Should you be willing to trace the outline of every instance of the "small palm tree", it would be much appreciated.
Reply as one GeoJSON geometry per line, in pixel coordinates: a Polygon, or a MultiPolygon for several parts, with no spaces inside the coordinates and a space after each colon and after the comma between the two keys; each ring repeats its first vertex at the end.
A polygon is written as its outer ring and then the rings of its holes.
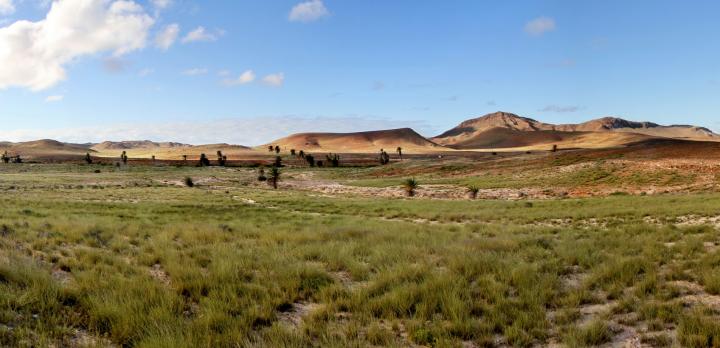
{"type": "Polygon", "coordinates": [[[470,198],[471,199],[476,199],[479,191],[479,187],[472,185],[471,185],[467,187],[467,191],[470,198]]]}
{"type": "Polygon", "coordinates": [[[278,187],[278,183],[280,180],[280,175],[281,175],[280,171],[278,167],[272,167],[269,174],[268,181],[273,187],[275,189],[279,188],[278,187]]]}
{"type": "Polygon", "coordinates": [[[85,158],[85,162],[88,164],[92,164],[93,162],[93,161],[89,152],[87,152],[85,158]]]}
{"type": "Polygon", "coordinates": [[[400,160],[402,160],[402,149],[401,147],[397,147],[397,152],[399,156],[400,160]]]}
{"type": "Polygon", "coordinates": [[[411,178],[405,180],[402,185],[408,197],[412,197],[415,196],[415,190],[419,187],[419,183],[413,178],[411,178]]]}

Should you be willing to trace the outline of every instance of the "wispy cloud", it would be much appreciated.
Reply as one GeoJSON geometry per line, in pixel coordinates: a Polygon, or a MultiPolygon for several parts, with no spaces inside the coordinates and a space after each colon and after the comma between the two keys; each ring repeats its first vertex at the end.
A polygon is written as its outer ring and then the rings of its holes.
{"type": "Polygon", "coordinates": [[[191,76],[203,75],[208,73],[208,69],[204,68],[192,68],[190,69],[185,70],[181,73],[184,75],[191,76]]]}
{"type": "Polygon", "coordinates": [[[63,100],[65,96],[61,95],[50,95],[45,98],[45,102],[48,103],[58,102],[63,100]]]}
{"type": "Polygon", "coordinates": [[[149,76],[150,75],[154,73],[154,69],[150,68],[147,68],[143,69],[138,72],[138,76],[143,77],[149,76]]]}
{"type": "Polygon", "coordinates": [[[126,71],[130,65],[130,62],[126,61],[119,57],[109,57],[103,60],[103,66],[104,70],[110,73],[122,73],[126,71]]]}
{"type": "Polygon", "coordinates": [[[329,15],[330,13],[324,4],[322,0],[312,0],[300,3],[293,7],[289,15],[289,21],[306,22],[310,22],[318,20],[329,15]]]}
{"type": "Polygon", "coordinates": [[[253,70],[247,70],[241,74],[236,78],[232,78],[224,79],[222,82],[224,85],[229,87],[234,86],[243,85],[251,83],[255,80],[256,76],[253,70]]]}
{"type": "Polygon", "coordinates": [[[160,49],[167,50],[175,43],[178,38],[180,31],[180,26],[177,24],[170,24],[162,30],[156,34],[155,39],[155,46],[160,49]]]}
{"type": "Polygon", "coordinates": [[[183,43],[200,42],[206,42],[217,41],[219,37],[224,32],[218,30],[212,33],[202,26],[200,26],[195,29],[189,32],[182,40],[183,43]]]}
{"type": "Polygon", "coordinates": [[[173,2],[173,0],[151,0],[151,2],[155,8],[159,9],[163,9],[167,8],[171,6],[173,2]]]}
{"type": "Polygon", "coordinates": [[[262,82],[266,85],[274,87],[279,87],[283,86],[285,79],[284,73],[276,73],[274,74],[270,74],[266,76],[262,79],[262,82]]]}
{"type": "Polygon", "coordinates": [[[373,81],[372,87],[371,85],[372,90],[377,91],[383,90],[385,87],[385,83],[381,81],[375,81],[374,83],[373,81]]]}
{"type": "Polygon", "coordinates": [[[582,107],[578,106],[565,106],[553,105],[549,105],[537,111],[541,112],[545,112],[564,113],[569,113],[576,112],[582,109],[582,107]]]}
{"type": "Polygon", "coordinates": [[[533,36],[540,36],[548,32],[556,30],[556,23],[553,18],[545,17],[539,17],[528,22],[525,26],[525,32],[533,36]]]}
{"type": "Polygon", "coordinates": [[[192,144],[227,143],[249,145],[253,146],[267,143],[294,133],[307,132],[351,132],[410,127],[425,135],[433,135],[438,131],[423,121],[409,120],[396,120],[367,116],[358,116],[352,115],[341,117],[304,116],[288,115],[245,118],[236,118],[212,120],[201,122],[171,122],[121,124],[75,128],[49,129],[24,129],[3,131],[3,138],[12,141],[27,141],[47,138],[76,143],[129,140],[175,141],[192,144]]]}

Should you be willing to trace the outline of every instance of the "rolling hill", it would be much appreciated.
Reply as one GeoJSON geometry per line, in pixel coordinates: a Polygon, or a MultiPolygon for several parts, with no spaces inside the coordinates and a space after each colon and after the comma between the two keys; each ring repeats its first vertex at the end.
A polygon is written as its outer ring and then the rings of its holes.
{"type": "Polygon", "coordinates": [[[48,157],[57,156],[83,156],[89,152],[94,152],[86,145],[64,143],[54,140],[44,139],[42,140],[24,142],[0,142],[0,152],[6,152],[11,156],[19,155],[26,158],[48,157]]]}
{"type": "Polygon", "coordinates": [[[456,127],[431,139],[435,143],[457,149],[536,149],[556,145],[567,148],[597,148],[623,146],[628,144],[659,137],[664,138],[707,141],[720,141],[720,136],[705,128],[682,125],[664,126],[649,122],[637,122],[611,117],[607,117],[578,124],[555,125],[505,112],[497,112],[462,122],[456,127]]]}
{"type": "Polygon", "coordinates": [[[95,151],[97,156],[102,157],[119,157],[124,150],[130,158],[150,158],[154,155],[157,159],[180,160],[185,155],[192,159],[199,157],[203,152],[211,158],[215,158],[217,151],[222,151],[224,155],[231,159],[248,155],[256,151],[248,147],[239,145],[223,144],[192,145],[173,142],[154,142],[147,140],[141,141],[126,141],[112,142],[108,141],[94,145],[90,148],[95,151]]]}
{"type": "Polygon", "coordinates": [[[449,150],[425,138],[410,128],[397,129],[350,133],[298,133],[272,142],[266,145],[279,146],[283,149],[291,149],[302,150],[306,152],[332,152],[355,153],[374,153],[383,149],[394,152],[397,147],[401,147],[405,153],[419,153],[449,150]]]}

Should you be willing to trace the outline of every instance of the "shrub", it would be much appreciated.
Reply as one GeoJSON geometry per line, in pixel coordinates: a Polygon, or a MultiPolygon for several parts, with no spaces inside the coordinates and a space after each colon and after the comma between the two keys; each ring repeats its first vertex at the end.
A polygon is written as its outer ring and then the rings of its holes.
{"type": "Polygon", "coordinates": [[[472,185],[471,185],[467,187],[467,191],[469,195],[470,199],[476,199],[479,191],[480,190],[479,187],[472,185]]]}
{"type": "Polygon", "coordinates": [[[403,185],[402,185],[408,197],[412,197],[415,195],[415,191],[419,186],[418,182],[413,178],[412,178],[404,180],[403,185]]]}
{"type": "Polygon", "coordinates": [[[190,177],[186,177],[184,180],[184,184],[188,187],[194,187],[194,182],[192,178],[190,177]]]}

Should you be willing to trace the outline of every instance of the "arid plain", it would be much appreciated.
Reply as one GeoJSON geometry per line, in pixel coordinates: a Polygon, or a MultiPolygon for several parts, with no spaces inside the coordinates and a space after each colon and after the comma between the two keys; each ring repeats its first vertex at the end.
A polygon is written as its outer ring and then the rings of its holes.
{"type": "Polygon", "coordinates": [[[295,134],[259,147],[226,144],[192,145],[143,141],[111,141],[95,144],[70,144],[49,140],[0,144],[7,160],[0,167],[0,346],[106,347],[365,346],[464,347],[602,346],[611,347],[716,347],[720,339],[720,137],[703,127],[659,125],[607,117],[576,125],[554,125],[500,112],[469,120],[436,137],[426,138],[409,128],[345,134],[315,133],[295,134]]]}

